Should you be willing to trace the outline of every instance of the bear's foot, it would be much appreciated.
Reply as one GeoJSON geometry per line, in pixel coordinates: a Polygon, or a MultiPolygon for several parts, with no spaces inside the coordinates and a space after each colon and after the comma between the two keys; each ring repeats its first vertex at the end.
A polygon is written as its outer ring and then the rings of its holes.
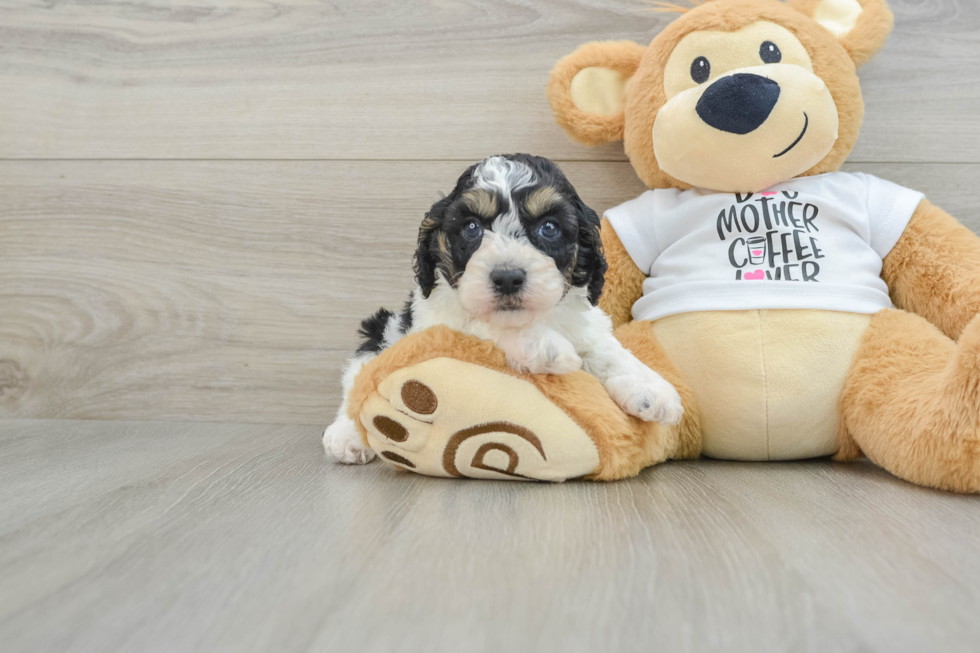
{"type": "Polygon", "coordinates": [[[683,400],[681,424],[670,426],[642,420],[623,413],[597,378],[583,371],[562,375],[517,373],[507,362],[505,354],[491,343],[438,326],[405,337],[363,367],[348,396],[347,413],[382,460],[401,468],[423,474],[455,478],[561,480],[582,477],[600,481],[632,477],[645,467],[670,459],[697,457],[700,451],[699,415],[690,390],[684,386],[654,338],[649,323],[622,327],[616,334],[645,364],[652,366],[677,388],[683,400]]]}
{"type": "Polygon", "coordinates": [[[980,493],[980,316],[974,318],[961,335],[959,342],[954,342],[920,316],[894,310],[884,310],[874,317],[851,370],[841,402],[844,440],[839,459],[853,458],[863,453],[874,462],[897,476],[921,485],[966,493],[980,493]]]}
{"type": "Polygon", "coordinates": [[[367,441],[382,459],[401,468],[432,476],[524,480],[560,481],[588,475],[597,471],[600,462],[597,447],[581,427],[550,401],[530,382],[477,365],[449,358],[435,358],[396,371],[384,379],[361,406],[360,419],[367,432],[367,441]]]}

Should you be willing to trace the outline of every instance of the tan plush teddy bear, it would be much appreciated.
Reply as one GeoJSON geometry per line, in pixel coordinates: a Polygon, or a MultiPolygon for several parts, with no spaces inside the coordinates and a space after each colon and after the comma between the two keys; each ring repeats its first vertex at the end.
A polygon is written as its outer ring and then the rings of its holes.
{"type": "Polygon", "coordinates": [[[426,474],[485,478],[620,479],[665,459],[705,456],[741,460],[782,460],[834,455],[841,460],[862,456],[914,483],[964,492],[980,490],[980,239],[918,193],[868,175],[838,172],[857,140],[864,109],[856,68],[880,50],[893,24],[885,0],[696,0],[693,8],[666,6],[682,14],[646,47],[630,42],[587,43],[558,63],[547,90],[559,125],[587,145],[621,140],[638,175],[652,190],[605,213],[601,234],[609,267],[600,306],[612,316],[620,342],[679,389],[687,412],[681,425],[666,427],[623,415],[596,380],[582,372],[561,376],[523,375],[513,371],[493,345],[438,328],[407,337],[364,368],[350,397],[350,416],[361,424],[368,443],[391,463],[426,474]]]}

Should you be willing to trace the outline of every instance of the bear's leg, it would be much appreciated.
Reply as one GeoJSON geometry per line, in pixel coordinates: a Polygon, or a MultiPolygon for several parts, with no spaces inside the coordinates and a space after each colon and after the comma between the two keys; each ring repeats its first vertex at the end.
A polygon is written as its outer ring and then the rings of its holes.
{"type": "MultiPolygon", "coordinates": [[[[642,362],[672,384],[681,397],[684,413],[680,423],[676,427],[669,429],[658,429],[670,439],[668,459],[698,458],[701,454],[701,422],[700,411],[692,389],[685,383],[680,373],[671,361],[655,335],[652,322],[634,321],[618,327],[614,333],[619,342],[642,362]]],[[[654,460],[650,463],[662,461],[654,460]]]]}
{"type": "Polygon", "coordinates": [[[613,401],[597,379],[582,371],[564,375],[529,375],[516,372],[507,365],[504,354],[489,343],[438,326],[404,338],[365,366],[352,389],[349,416],[361,424],[368,442],[382,459],[403,469],[434,476],[560,480],[583,476],[601,481],[631,477],[645,467],[672,458],[696,457],[700,450],[699,412],[691,393],[656,342],[650,323],[624,326],[616,334],[635,355],[675,385],[686,408],[680,425],[665,426],[626,415],[613,401]]]}
{"type": "Polygon", "coordinates": [[[899,477],[921,485],[968,493],[980,492],[980,316],[975,317],[963,332],[958,343],[950,339],[924,318],[898,310],[886,310],[875,315],[864,337],[845,385],[841,401],[842,448],[838,457],[844,459],[856,457],[862,452],[875,463],[899,477]]]}

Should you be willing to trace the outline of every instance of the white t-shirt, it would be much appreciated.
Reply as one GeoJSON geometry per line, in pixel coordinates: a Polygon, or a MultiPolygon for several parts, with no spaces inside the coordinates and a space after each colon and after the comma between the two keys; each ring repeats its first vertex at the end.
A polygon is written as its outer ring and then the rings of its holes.
{"type": "Polygon", "coordinates": [[[885,282],[880,278],[883,258],[893,249],[924,195],[870,175],[839,172],[789,180],[761,193],[742,195],[695,189],[684,191],[674,189],[652,190],[605,213],[633,261],[647,276],[643,297],[633,305],[633,317],[638,320],[653,320],[680,313],[715,310],[781,309],[818,309],[868,314],[892,307],[885,282]]]}

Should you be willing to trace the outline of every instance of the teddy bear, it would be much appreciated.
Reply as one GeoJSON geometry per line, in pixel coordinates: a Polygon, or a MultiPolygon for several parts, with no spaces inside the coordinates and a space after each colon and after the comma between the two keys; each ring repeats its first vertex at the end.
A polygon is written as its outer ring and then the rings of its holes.
{"type": "Polygon", "coordinates": [[[349,412],[369,445],[395,467],[438,477],[564,481],[568,479],[617,480],[667,460],[700,457],[748,461],[864,458],[914,484],[966,493],[980,493],[980,239],[920,193],[872,176],[839,171],[859,136],[864,108],[856,68],[876,55],[892,28],[893,16],[883,0],[691,0],[692,6],[659,5],[679,16],[646,46],[630,42],[588,42],[557,63],[546,91],[559,126],[586,146],[621,141],[636,174],[651,190],[604,213],[601,234],[609,271],[599,305],[612,317],[620,342],[677,388],[686,411],[679,425],[661,425],[625,415],[588,374],[532,375],[515,372],[492,344],[439,327],[410,335],[363,368],[350,395],[349,412]]]}

